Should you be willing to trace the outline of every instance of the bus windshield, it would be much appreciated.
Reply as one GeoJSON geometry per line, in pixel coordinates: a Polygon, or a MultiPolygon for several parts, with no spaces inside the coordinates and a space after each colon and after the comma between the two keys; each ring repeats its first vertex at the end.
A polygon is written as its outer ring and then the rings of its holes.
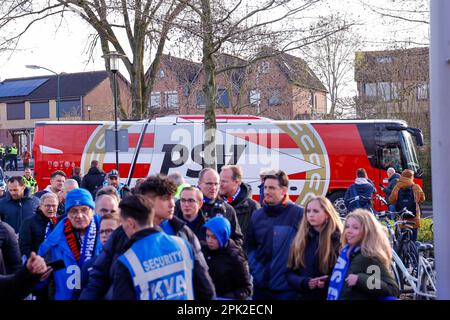
{"type": "Polygon", "coordinates": [[[419,171],[420,167],[416,151],[414,142],[412,137],[410,133],[406,131],[402,131],[402,137],[401,142],[402,148],[404,151],[405,158],[406,162],[406,168],[413,170],[416,174],[419,171]]]}

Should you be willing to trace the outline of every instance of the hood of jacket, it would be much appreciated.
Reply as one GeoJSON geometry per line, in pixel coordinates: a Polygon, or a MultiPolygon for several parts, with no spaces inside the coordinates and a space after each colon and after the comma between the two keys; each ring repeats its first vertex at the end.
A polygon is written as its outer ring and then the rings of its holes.
{"type": "Polygon", "coordinates": [[[399,181],[398,179],[397,185],[401,188],[413,186],[415,184],[412,179],[400,176],[399,181]]]}
{"type": "Polygon", "coordinates": [[[93,168],[90,168],[87,174],[90,175],[103,175],[104,173],[103,171],[96,167],[91,167],[93,168]]]}

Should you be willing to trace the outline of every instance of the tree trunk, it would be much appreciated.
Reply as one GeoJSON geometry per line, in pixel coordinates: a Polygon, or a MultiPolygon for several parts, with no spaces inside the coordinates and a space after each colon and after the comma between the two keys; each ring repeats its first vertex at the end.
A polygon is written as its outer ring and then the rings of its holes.
{"type": "Polygon", "coordinates": [[[210,0],[202,0],[202,8],[203,14],[202,19],[203,35],[204,33],[203,44],[203,59],[202,59],[205,75],[205,81],[203,86],[203,90],[205,97],[205,101],[206,105],[205,110],[204,124],[205,128],[204,135],[204,167],[216,169],[217,167],[216,150],[216,139],[215,141],[216,131],[216,88],[215,78],[216,68],[213,55],[214,49],[211,9],[210,4],[210,0]]]}

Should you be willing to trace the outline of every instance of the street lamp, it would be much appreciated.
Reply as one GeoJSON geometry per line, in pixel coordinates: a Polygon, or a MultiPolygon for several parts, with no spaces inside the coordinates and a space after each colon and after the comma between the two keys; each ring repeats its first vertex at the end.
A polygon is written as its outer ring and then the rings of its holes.
{"type": "Polygon", "coordinates": [[[115,51],[112,51],[102,56],[104,58],[109,58],[110,65],[110,69],[113,74],[113,94],[114,112],[115,130],[114,128],[115,134],[115,146],[116,170],[119,171],[119,158],[118,135],[118,130],[117,121],[118,117],[117,106],[117,85],[116,74],[119,68],[119,59],[125,55],[123,55],[115,51]]]}
{"type": "Polygon", "coordinates": [[[44,67],[36,65],[26,65],[27,68],[32,69],[43,69],[48,71],[56,75],[57,77],[57,118],[58,122],[60,119],[60,74],[54,71],[44,67]]]}
{"type": "Polygon", "coordinates": [[[90,106],[87,106],[88,115],[89,119],[88,117],[89,121],[91,120],[90,113],[92,109],[93,108],[89,105],[90,106]]]}

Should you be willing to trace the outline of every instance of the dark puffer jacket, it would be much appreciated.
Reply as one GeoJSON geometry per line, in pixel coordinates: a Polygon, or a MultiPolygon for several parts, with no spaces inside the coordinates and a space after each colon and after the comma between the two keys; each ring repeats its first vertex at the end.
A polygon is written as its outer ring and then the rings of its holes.
{"type": "Polygon", "coordinates": [[[30,190],[27,186],[25,189],[23,198],[16,200],[12,199],[9,191],[4,199],[0,200],[0,219],[8,224],[13,227],[16,234],[18,234],[22,225],[25,220],[33,215],[37,209],[39,204],[39,199],[31,195],[30,194],[30,190]]]}
{"type": "Polygon", "coordinates": [[[6,223],[0,221],[0,275],[3,274],[5,275],[14,273],[16,271],[21,267],[21,263],[19,247],[17,236],[14,231],[13,228],[6,223]]]}
{"type": "MultiPolygon", "coordinates": [[[[313,229],[312,228],[308,234],[307,245],[305,249],[304,258],[305,266],[300,268],[290,269],[287,275],[287,280],[290,286],[298,292],[299,294],[298,298],[304,300],[326,300],[329,278],[327,280],[323,289],[318,288],[311,290],[308,283],[310,279],[332,274],[332,265],[328,273],[324,274],[319,270],[319,258],[318,254],[320,233],[313,229]]],[[[335,232],[332,236],[332,245],[337,258],[339,254],[340,244],[340,232],[335,232]]]]}
{"type": "Polygon", "coordinates": [[[260,208],[260,204],[251,199],[250,187],[246,183],[241,183],[240,188],[240,192],[234,201],[229,203],[234,209],[236,213],[239,224],[245,240],[247,236],[248,231],[248,227],[250,223],[251,217],[254,211],[260,208]]]}
{"type": "Polygon", "coordinates": [[[358,208],[369,209],[373,207],[371,201],[366,200],[362,199],[353,201],[356,196],[363,196],[367,198],[371,198],[372,194],[376,193],[376,190],[372,183],[368,182],[363,184],[356,183],[352,184],[347,190],[345,194],[344,201],[346,207],[348,212],[352,212],[354,210],[358,208]]]}
{"type": "Polygon", "coordinates": [[[298,295],[289,285],[286,278],[288,256],[291,244],[298,229],[298,226],[303,216],[304,209],[288,200],[287,197],[280,204],[273,206],[266,204],[260,209],[257,210],[252,214],[246,246],[247,246],[250,271],[253,278],[254,292],[258,299],[262,296],[268,299],[284,298],[293,299],[298,295]]]}
{"type": "Polygon", "coordinates": [[[252,290],[252,284],[249,271],[248,263],[242,248],[236,245],[232,239],[230,239],[226,247],[215,250],[210,250],[207,246],[203,246],[202,249],[209,267],[209,273],[214,283],[218,297],[243,300],[251,296],[252,290]]]}
{"type": "MultiPolygon", "coordinates": [[[[48,223],[51,222],[50,227],[51,232],[55,226],[48,217],[45,216],[40,209],[37,209],[36,214],[29,218],[25,220],[19,234],[19,242],[21,254],[29,257],[32,251],[37,252],[40,246],[44,241],[45,237],[45,233],[48,223]]],[[[57,217],[57,222],[61,220],[61,216],[57,217]]]]}
{"type": "Polygon", "coordinates": [[[100,188],[103,184],[106,174],[98,168],[96,167],[91,167],[88,172],[83,178],[80,187],[86,189],[91,193],[94,198],[95,196],[94,192],[99,186],[100,188]]]}
{"type": "Polygon", "coordinates": [[[400,174],[396,173],[390,176],[388,180],[388,186],[382,190],[385,192],[385,198],[388,203],[389,203],[389,197],[396,184],[400,178],[400,174]]]}
{"type": "MultiPolygon", "coordinates": [[[[91,300],[110,299],[112,295],[111,285],[114,274],[113,266],[116,262],[119,256],[126,251],[129,240],[124,231],[122,225],[113,232],[108,240],[105,244],[102,252],[96,259],[89,274],[89,278],[87,286],[81,293],[80,300],[91,300]]],[[[195,299],[200,300],[208,300],[215,298],[215,291],[213,283],[208,273],[208,267],[203,255],[199,242],[194,233],[181,221],[175,216],[169,223],[176,235],[187,240],[190,244],[195,258],[193,279],[195,299]]]]}
{"type": "Polygon", "coordinates": [[[362,255],[361,251],[353,253],[350,257],[350,264],[345,278],[351,274],[357,275],[358,279],[356,285],[352,287],[347,286],[346,282],[344,282],[340,295],[340,300],[378,300],[388,296],[397,296],[400,294],[399,289],[394,279],[385,266],[380,263],[377,259],[367,257],[362,255]],[[374,275],[373,268],[374,266],[378,266],[380,271],[380,285],[378,288],[368,287],[368,284],[374,283],[368,278],[374,275]]]}

